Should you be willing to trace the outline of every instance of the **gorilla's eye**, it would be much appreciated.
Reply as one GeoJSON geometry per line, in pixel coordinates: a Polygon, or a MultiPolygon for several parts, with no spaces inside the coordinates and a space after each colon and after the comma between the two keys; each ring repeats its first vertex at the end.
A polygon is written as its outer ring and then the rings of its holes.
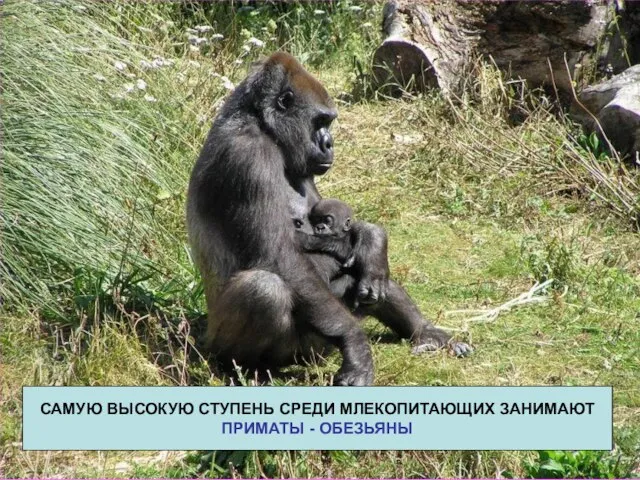
{"type": "Polygon", "coordinates": [[[295,218],[294,223],[295,228],[301,228],[303,224],[302,220],[296,219],[295,218]]]}
{"type": "Polygon", "coordinates": [[[287,110],[293,105],[294,101],[294,95],[292,91],[288,90],[279,96],[277,101],[277,105],[280,110],[287,110]]]}

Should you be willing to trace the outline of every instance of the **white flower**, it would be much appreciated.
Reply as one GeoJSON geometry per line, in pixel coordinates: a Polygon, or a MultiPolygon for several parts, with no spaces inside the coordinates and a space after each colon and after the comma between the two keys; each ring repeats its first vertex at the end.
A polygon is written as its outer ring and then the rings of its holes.
{"type": "Polygon", "coordinates": [[[324,15],[326,12],[323,10],[314,10],[314,12],[313,13],[318,16],[324,15]]]}
{"type": "Polygon", "coordinates": [[[199,45],[208,43],[208,39],[201,37],[193,36],[189,36],[188,41],[193,45],[199,46],[199,45]]]}
{"type": "Polygon", "coordinates": [[[134,90],[134,86],[132,83],[128,83],[123,85],[124,88],[126,93],[129,93],[133,91],[134,90]]]}
{"type": "Polygon", "coordinates": [[[93,78],[97,80],[97,81],[104,82],[106,81],[106,79],[103,75],[99,74],[95,74],[94,73],[93,78]]]}
{"type": "Polygon", "coordinates": [[[258,48],[262,48],[264,46],[264,42],[254,37],[252,37],[246,42],[258,48]]]}
{"type": "Polygon", "coordinates": [[[147,86],[146,82],[142,79],[139,79],[136,81],[136,85],[139,90],[145,90],[147,86]]]}
{"type": "Polygon", "coordinates": [[[220,40],[224,39],[224,35],[218,33],[211,35],[211,40],[220,40]]]}
{"type": "Polygon", "coordinates": [[[197,115],[197,119],[198,123],[203,123],[207,122],[208,119],[206,115],[202,114],[198,114],[200,115],[197,115]]]}
{"type": "Polygon", "coordinates": [[[156,102],[157,100],[156,98],[151,95],[145,93],[144,98],[147,102],[156,102]]]}
{"type": "Polygon", "coordinates": [[[82,5],[76,5],[72,7],[75,10],[79,11],[83,11],[87,10],[87,7],[82,5]]]}
{"type": "Polygon", "coordinates": [[[349,9],[354,12],[359,12],[363,10],[362,7],[354,5],[355,6],[350,6],[349,9]]]}
{"type": "Polygon", "coordinates": [[[124,62],[120,61],[116,61],[115,63],[114,61],[114,67],[119,71],[124,71],[127,67],[127,66],[124,62]]]}
{"type": "Polygon", "coordinates": [[[371,28],[373,25],[369,22],[365,22],[367,23],[363,23],[362,26],[364,28],[371,28]]]}
{"type": "Polygon", "coordinates": [[[224,88],[228,89],[229,90],[234,90],[235,88],[234,84],[230,80],[228,77],[219,75],[218,73],[214,73],[213,76],[218,78],[222,81],[224,88]]]}
{"type": "Polygon", "coordinates": [[[190,34],[194,34],[198,33],[197,30],[191,28],[187,28],[186,30],[186,34],[188,35],[190,34]]]}
{"type": "Polygon", "coordinates": [[[210,31],[214,28],[208,25],[197,25],[199,26],[195,26],[195,30],[199,32],[200,33],[205,33],[210,31]]]}
{"type": "Polygon", "coordinates": [[[223,86],[228,90],[233,90],[235,89],[235,85],[225,76],[222,76],[221,79],[223,82],[223,86]]]}
{"type": "Polygon", "coordinates": [[[156,56],[152,62],[151,63],[149,68],[154,69],[160,68],[164,66],[168,66],[172,65],[176,62],[175,61],[170,59],[166,59],[162,57],[156,56]]]}
{"type": "Polygon", "coordinates": [[[250,52],[251,48],[249,45],[243,45],[242,49],[246,52],[250,52]]]}

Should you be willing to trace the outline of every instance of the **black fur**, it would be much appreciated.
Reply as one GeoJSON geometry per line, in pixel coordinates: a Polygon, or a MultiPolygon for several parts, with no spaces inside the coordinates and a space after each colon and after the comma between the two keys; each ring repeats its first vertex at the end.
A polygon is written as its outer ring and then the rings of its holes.
{"type": "Polygon", "coordinates": [[[448,335],[427,323],[401,287],[389,280],[386,233],[379,227],[361,222],[354,222],[354,266],[345,274],[327,278],[325,260],[331,255],[306,252],[290,219],[300,217],[307,221],[310,210],[320,199],[313,177],[326,172],[333,162],[332,140],[328,129],[337,112],[324,88],[290,56],[278,52],[258,66],[234,91],[215,120],[192,173],[187,200],[188,229],[194,257],[203,277],[208,306],[208,345],[222,360],[233,361],[245,368],[268,368],[291,363],[301,356],[322,355],[327,346],[337,346],[344,360],[334,382],[341,385],[367,385],[373,382],[373,364],[369,344],[357,320],[344,305],[360,303],[357,314],[373,314],[406,338],[427,339],[442,347],[449,341],[448,335]]]}

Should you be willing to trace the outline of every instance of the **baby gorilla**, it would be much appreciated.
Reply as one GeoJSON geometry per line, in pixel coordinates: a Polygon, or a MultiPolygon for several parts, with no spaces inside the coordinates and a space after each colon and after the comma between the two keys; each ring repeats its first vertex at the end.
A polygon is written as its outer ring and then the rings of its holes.
{"type": "Polygon", "coordinates": [[[305,251],[310,252],[310,259],[317,269],[319,273],[325,277],[325,281],[330,282],[340,275],[344,270],[353,267],[355,260],[353,225],[353,210],[348,204],[336,199],[320,199],[310,211],[308,223],[301,219],[295,219],[294,222],[300,243],[305,251]]]}
{"type": "MultiPolygon", "coordinates": [[[[293,218],[299,242],[317,271],[325,280],[334,295],[342,297],[351,308],[355,315],[360,318],[368,314],[376,314],[375,305],[360,305],[355,289],[354,274],[357,275],[357,258],[363,245],[358,242],[360,222],[355,221],[352,208],[342,201],[335,199],[321,199],[310,210],[307,223],[301,218],[293,218]]],[[[416,337],[409,335],[404,338],[410,338],[414,344],[413,353],[436,350],[448,343],[452,352],[459,356],[465,356],[473,350],[464,343],[451,341],[450,335],[428,323],[424,329],[425,335],[416,337]]],[[[425,323],[425,319],[403,290],[392,282],[393,287],[391,295],[395,298],[397,306],[389,311],[389,324],[406,322],[425,323]]],[[[386,242],[382,249],[386,260],[387,250],[386,242]]]]}
{"type": "Polygon", "coordinates": [[[355,260],[353,246],[353,238],[351,234],[353,211],[351,207],[342,201],[335,199],[321,199],[311,210],[309,216],[311,227],[315,236],[322,245],[321,250],[325,253],[331,254],[341,263],[343,268],[348,268],[352,266],[355,260]]]}

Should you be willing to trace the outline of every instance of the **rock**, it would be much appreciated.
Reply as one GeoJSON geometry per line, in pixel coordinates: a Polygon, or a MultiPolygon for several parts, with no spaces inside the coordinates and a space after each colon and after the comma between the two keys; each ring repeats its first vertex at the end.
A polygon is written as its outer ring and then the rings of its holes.
{"type": "Polygon", "coordinates": [[[636,65],[629,68],[620,74],[598,84],[585,88],[578,96],[578,101],[574,101],[570,111],[573,118],[582,124],[589,131],[596,131],[602,138],[602,130],[614,148],[623,156],[629,156],[633,161],[640,162],[640,65],[636,65]],[[603,129],[598,128],[598,122],[603,129]]]}

